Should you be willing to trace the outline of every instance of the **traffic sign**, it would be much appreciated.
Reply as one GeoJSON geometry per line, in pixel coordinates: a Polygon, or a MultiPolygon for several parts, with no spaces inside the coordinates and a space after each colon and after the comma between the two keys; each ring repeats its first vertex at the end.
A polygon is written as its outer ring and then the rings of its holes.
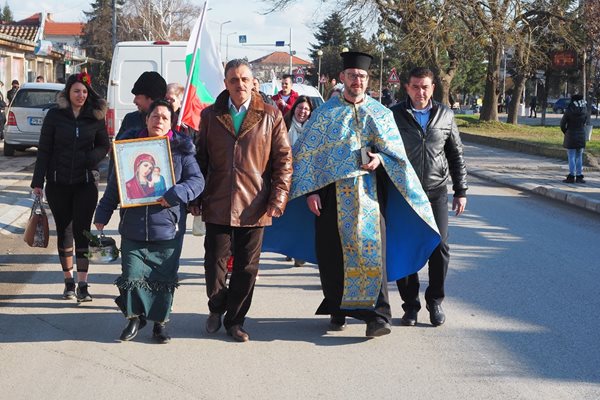
{"type": "Polygon", "coordinates": [[[391,72],[388,78],[388,83],[400,83],[400,80],[396,71],[395,68],[392,68],[391,72]]]}
{"type": "Polygon", "coordinates": [[[247,43],[247,39],[246,35],[239,35],[239,42],[240,44],[244,44],[247,43]]]}
{"type": "Polygon", "coordinates": [[[275,44],[276,47],[281,47],[285,46],[285,41],[276,41],[275,44]]]}
{"type": "Polygon", "coordinates": [[[302,67],[299,67],[295,70],[294,75],[299,76],[304,76],[305,74],[305,73],[302,67]]]}
{"type": "Polygon", "coordinates": [[[303,84],[304,82],[304,75],[296,75],[294,79],[295,81],[295,83],[299,84],[303,84]]]}

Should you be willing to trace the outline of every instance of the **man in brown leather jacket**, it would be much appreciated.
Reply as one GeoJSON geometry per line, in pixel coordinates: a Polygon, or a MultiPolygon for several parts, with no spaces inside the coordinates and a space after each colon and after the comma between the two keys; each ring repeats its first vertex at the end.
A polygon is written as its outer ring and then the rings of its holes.
{"type": "MultiPolygon", "coordinates": [[[[280,217],[284,212],[290,188],[292,171],[292,157],[287,131],[280,112],[274,107],[264,103],[260,95],[252,91],[253,79],[250,67],[245,60],[231,60],[225,67],[225,90],[217,98],[215,103],[202,111],[197,144],[197,159],[206,181],[206,186],[200,200],[201,213],[206,224],[205,253],[205,273],[209,311],[206,327],[207,332],[214,333],[221,328],[221,317],[224,313],[223,323],[228,334],[239,342],[249,341],[249,335],[243,328],[244,319],[250,307],[259,264],[264,227],[270,225],[273,217],[280,217]],[[227,271],[227,261],[231,254],[235,258],[228,288],[225,283],[227,271]]],[[[199,207],[192,207],[192,213],[199,214],[199,207]]]]}

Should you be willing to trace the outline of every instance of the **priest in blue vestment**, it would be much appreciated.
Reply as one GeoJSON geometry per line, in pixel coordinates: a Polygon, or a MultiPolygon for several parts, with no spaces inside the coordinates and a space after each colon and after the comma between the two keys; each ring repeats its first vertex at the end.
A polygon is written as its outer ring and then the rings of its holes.
{"type": "Polygon", "coordinates": [[[416,272],[421,269],[440,240],[430,204],[406,155],[402,140],[390,110],[365,94],[369,81],[368,71],[372,58],[369,54],[357,52],[343,52],[343,68],[339,78],[344,85],[342,96],[332,98],[313,112],[306,128],[293,147],[293,174],[290,198],[285,215],[264,233],[263,251],[272,251],[318,263],[324,299],[316,313],[320,315],[330,315],[329,329],[338,331],[346,328],[346,317],[352,317],[366,322],[366,337],[377,337],[391,333],[391,311],[388,296],[387,283],[416,272]]]}

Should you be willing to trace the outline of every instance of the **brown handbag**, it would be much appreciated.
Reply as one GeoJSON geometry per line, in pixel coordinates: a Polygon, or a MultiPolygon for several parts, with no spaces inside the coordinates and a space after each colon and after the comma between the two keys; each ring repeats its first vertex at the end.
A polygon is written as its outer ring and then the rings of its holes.
{"type": "Polygon", "coordinates": [[[40,247],[47,248],[49,241],[49,231],[48,218],[45,210],[41,202],[41,196],[36,196],[31,210],[31,214],[26,227],[24,235],[24,241],[31,247],[40,247]]]}

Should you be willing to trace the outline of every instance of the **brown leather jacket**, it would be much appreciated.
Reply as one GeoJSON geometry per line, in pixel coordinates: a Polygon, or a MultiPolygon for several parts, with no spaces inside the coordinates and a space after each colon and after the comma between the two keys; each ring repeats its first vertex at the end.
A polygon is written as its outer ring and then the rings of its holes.
{"type": "Polygon", "coordinates": [[[271,218],[267,216],[266,212],[269,205],[284,212],[290,190],[292,171],[292,155],[286,128],[280,112],[274,107],[266,104],[258,94],[252,93],[250,105],[237,136],[234,129],[233,120],[228,109],[229,93],[225,90],[217,98],[215,103],[202,111],[200,129],[197,139],[197,159],[207,184],[201,196],[202,215],[205,222],[221,225],[251,227],[266,226],[271,225],[271,218]]]}

